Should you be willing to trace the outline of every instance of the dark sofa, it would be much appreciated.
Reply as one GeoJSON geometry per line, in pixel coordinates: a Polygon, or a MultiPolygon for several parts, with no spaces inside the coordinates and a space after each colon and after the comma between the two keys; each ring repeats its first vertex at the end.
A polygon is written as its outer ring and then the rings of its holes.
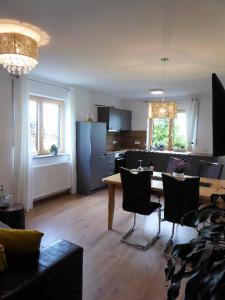
{"type": "Polygon", "coordinates": [[[78,300],[82,300],[82,276],[83,254],[83,248],[65,240],[61,240],[41,250],[39,256],[29,257],[14,257],[16,256],[8,257],[8,268],[4,273],[0,274],[0,299],[9,300],[34,300],[39,299],[48,300],[53,299],[78,300]]]}

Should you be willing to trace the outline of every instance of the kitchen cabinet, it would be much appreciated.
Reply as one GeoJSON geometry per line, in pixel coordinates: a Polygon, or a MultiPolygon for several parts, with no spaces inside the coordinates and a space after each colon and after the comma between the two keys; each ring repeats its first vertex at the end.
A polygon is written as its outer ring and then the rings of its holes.
{"type": "Polygon", "coordinates": [[[101,122],[106,122],[108,131],[120,131],[131,130],[131,124],[132,112],[128,110],[125,110],[112,107],[98,107],[98,121],[101,122]]]}
{"type": "Polygon", "coordinates": [[[109,154],[105,156],[105,175],[106,177],[114,174],[115,172],[115,154],[111,153],[113,154],[109,154]]]}
{"type": "Polygon", "coordinates": [[[122,131],[127,131],[131,130],[131,126],[132,112],[128,110],[122,110],[121,108],[120,113],[121,126],[120,129],[122,131]]]}
{"type": "Polygon", "coordinates": [[[109,108],[108,117],[108,130],[119,131],[120,131],[121,127],[121,121],[120,114],[120,110],[116,108],[111,107],[109,108]]]}
{"type": "Polygon", "coordinates": [[[185,174],[192,176],[197,176],[198,174],[198,170],[200,161],[203,160],[211,162],[216,162],[217,160],[218,159],[208,156],[199,155],[195,154],[175,153],[162,152],[146,151],[134,151],[130,150],[125,153],[125,164],[126,168],[137,168],[138,164],[138,160],[142,160],[142,167],[146,167],[150,165],[150,161],[154,166],[154,170],[160,172],[165,172],[167,168],[167,167],[170,157],[174,157],[182,159],[186,161],[189,167],[185,170],[185,174]]]}

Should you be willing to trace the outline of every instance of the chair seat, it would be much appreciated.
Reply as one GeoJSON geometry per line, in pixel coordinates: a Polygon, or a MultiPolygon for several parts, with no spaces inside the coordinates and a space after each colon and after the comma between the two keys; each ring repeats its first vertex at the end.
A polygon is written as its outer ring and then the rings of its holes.
{"type": "MultiPolygon", "coordinates": [[[[137,207],[135,207],[131,205],[130,204],[130,208],[128,203],[126,206],[126,211],[132,212],[144,215],[149,215],[157,209],[161,207],[161,204],[156,202],[152,202],[150,200],[147,206],[137,207]]],[[[138,199],[137,200],[138,202],[138,199]]]]}
{"type": "Polygon", "coordinates": [[[149,206],[150,213],[149,211],[150,214],[157,209],[161,207],[161,204],[156,202],[151,202],[150,200],[150,208],[149,206]]]}

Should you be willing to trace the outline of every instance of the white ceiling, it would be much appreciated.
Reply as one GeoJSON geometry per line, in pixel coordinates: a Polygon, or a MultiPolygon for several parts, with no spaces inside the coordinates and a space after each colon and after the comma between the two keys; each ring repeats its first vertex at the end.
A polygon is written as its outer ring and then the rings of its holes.
{"type": "Polygon", "coordinates": [[[188,95],[196,95],[211,91],[211,73],[216,72],[225,83],[225,0],[68,0],[22,0],[18,1],[8,0],[0,0],[0,18],[14,19],[31,23],[46,31],[50,36],[50,43],[46,46],[40,48],[38,66],[31,74],[67,84],[84,86],[116,95],[123,98],[149,98],[149,89],[162,87],[162,66],[160,62],[160,57],[169,57],[170,61],[166,67],[166,97],[182,97],[188,95]]]}

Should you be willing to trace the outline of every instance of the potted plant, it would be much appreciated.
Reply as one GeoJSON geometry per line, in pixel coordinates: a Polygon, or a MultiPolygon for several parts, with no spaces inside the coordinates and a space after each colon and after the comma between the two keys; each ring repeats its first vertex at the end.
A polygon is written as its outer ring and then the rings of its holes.
{"type": "Polygon", "coordinates": [[[54,144],[52,145],[51,145],[50,149],[50,153],[54,155],[58,155],[58,147],[54,144]]]}
{"type": "Polygon", "coordinates": [[[161,151],[165,150],[165,146],[163,142],[160,142],[155,144],[156,149],[161,151]]]}
{"type": "Polygon", "coordinates": [[[198,237],[185,244],[178,244],[174,246],[171,257],[168,261],[167,268],[165,269],[166,279],[170,284],[167,295],[167,300],[173,300],[177,298],[179,294],[182,278],[190,278],[186,284],[185,291],[185,300],[220,300],[224,299],[225,291],[225,210],[216,206],[216,202],[221,196],[224,202],[225,198],[225,195],[220,196],[215,194],[211,196],[212,205],[204,207],[202,209],[188,213],[184,218],[185,222],[191,222],[189,223],[198,230],[198,237]],[[198,229],[198,225],[207,221],[207,226],[203,226],[199,231],[198,229]]]}
{"type": "Polygon", "coordinates": [[[182,177],[184,176],[184,172],[188,165],[187,165],[186,161],[185,161],[181,159],[174,159],[172,163],[173,175],[178,177],[182,177]]]}

